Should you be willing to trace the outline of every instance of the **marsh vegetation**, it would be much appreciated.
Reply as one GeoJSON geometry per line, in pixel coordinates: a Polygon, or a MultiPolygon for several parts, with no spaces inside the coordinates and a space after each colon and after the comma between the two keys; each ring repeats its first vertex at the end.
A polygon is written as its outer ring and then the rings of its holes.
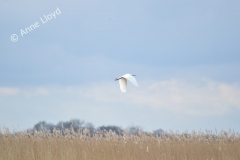
{"type": "Polygon", "coordinates": [[[58,129],[54,128],[52,131],[40,130],[17,132],[13,133],[9,132],[8,128],[2,128],[0,132],[0,160],[44,160],[48,159],[55,160],[74,160],[85,159],[89,160],[93,159],[100,160],[112,159],[145,160],[194,160],[235,160],[240,159],[240,135],[231,131],[226,132],[222,131],[218,133],[209,131],[202,131],[198,132],[192,131],[191,133],[185,132],[181,133],[169,131],[165,133],[148,133],[140,131],[133,132],[123,131],[116,133],[110,130],[96,130],[93,132],[86,128],[79,128],[77,131],[72,127],[68,129],[58,129]]]}

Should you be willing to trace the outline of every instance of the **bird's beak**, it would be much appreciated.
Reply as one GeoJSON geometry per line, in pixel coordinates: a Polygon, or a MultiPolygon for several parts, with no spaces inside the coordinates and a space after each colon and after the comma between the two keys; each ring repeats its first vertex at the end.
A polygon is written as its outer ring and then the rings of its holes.
{"type": "Polygon", "coordinates": [[[117,79],[116,77],[115,81],[119,80],[117,79]]]}

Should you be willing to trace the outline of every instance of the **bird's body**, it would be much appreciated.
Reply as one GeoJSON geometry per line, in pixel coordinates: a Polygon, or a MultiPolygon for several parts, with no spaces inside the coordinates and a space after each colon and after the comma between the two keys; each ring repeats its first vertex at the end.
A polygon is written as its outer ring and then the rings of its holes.
{"type": "Polygon", "coordinates": [[[122,92],[126,92],[127,86],[127,80],[128,80],[133,84],[136,86],[138,86],[138,84],[134,76],[135,76],[137,75],[126,74],[120,77],[115,79],[116,80],[114,81],[119,80],[120,88],[122,92]]]}

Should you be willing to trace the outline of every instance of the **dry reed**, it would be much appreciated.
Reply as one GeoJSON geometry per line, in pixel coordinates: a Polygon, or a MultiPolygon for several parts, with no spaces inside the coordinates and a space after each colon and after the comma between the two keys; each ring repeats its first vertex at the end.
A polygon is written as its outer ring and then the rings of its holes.
{"type": "Polygon", "coordinates": [[[0,133],[0,160],[76,160],[83,159],[92,160],[90,159],[104,160],[108,159],[115,160],[121,159],[134,160],[156,160],[226,160],[236,160],[240,159],[240,135],[231,131],[227,132],[223,131],[217,134],[213,134],[211,131],[199,132],[194,131],[190,133],[185,132],[180,134],[172,131],[166,134],[156,135],[152,133],[144,133],[140,132],[134,133],[123,132],[120,136],[111,131],[98,131],[91,133],[86,129],[83,130],[79,129],[76,133],[73,129],[59,130],[55,129],[51,132],[34,131],[34,132],[27,131],[15,133],[10,133],[8,129],[4,128],[0,133]]]}

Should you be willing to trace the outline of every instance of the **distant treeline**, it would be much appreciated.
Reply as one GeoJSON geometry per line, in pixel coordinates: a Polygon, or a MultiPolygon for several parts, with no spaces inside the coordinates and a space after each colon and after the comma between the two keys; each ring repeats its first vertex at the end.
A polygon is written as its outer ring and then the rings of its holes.
{"type": "MultiPolygon", "coordinates": [[[[143,132],[148,133],[144,131],[143,130],[141,127],[137,126],[132,126],[125,129],[120,128],[122,127],[114,126],[101,126],[97,128],[94,127],[92,123],[88,123],[78,119],[72,119],[72,120],[64,122],[60,122],[55,125],[51,123],[46,123],[48,122],[42,121],[38,122],[33,128],[32,131],[36,130],[37,131],[50,132],[48,131],[53,132],[54,129],[60,130],[73,129],[74,131],[75,132],[82,131],[85,129],[87,129],[92,133],[96,131],[105,131],[109,132],[110,130],[114,132],[119,135],[120,135],[125,131],[127,131],[129,133],[136,133],[140,131],[143,132]]],[[[159,129],[154,131],[155,134],[165,134],[165,132],[161,129],[159,129]]]]}

